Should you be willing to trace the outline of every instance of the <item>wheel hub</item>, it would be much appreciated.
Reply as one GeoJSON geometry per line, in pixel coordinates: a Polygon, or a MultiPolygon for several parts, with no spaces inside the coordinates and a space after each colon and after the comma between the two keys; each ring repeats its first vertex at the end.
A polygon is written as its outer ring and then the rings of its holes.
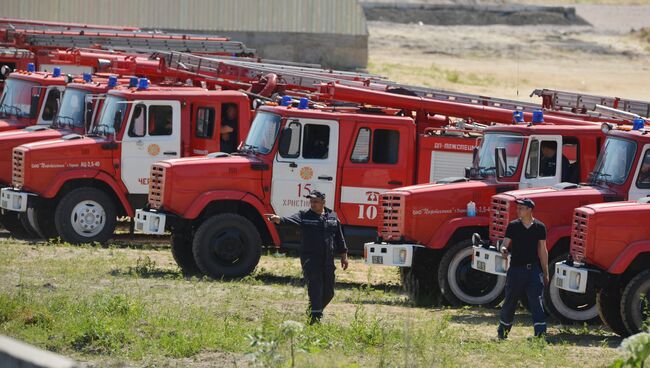
{"type": "Polygon", "coordinates": [[[243,249],[244,249],[244,245],[238,233],[226,232],[217,235],[214,240],[212,246],[213,251],[216,257],[221,260],[227,262],[232,263],[239,259],[243,249]]]}
{"type": "Polygon", "coordinates": [[[76,233],[89,237],[96,235],[103,230],[105,223],[106,215],[104,209],[96,202],[91,200],[87,200],[79,203],[74,207],[71,216],[71,223],[76,233]]]}

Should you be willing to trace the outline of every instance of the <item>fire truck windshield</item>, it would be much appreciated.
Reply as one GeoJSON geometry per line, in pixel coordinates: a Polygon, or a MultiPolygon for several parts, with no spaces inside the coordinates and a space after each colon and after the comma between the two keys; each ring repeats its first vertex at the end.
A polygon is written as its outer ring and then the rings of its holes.
{"type": "Polygon", "coordinates": [[[605,143],[604,147],[600,154],[596,164],[595,170],[592,174],[593,181],[597,183],[604,183],[623,184],[626,180],[628,176],[634,160],[637,147],[637,143],[629,140],[617,138],[608,138],[605,143]]]}
{"type": "Polygon", "coordinates": [[[507,166],[505,172],[505,177],[511,177],[515,175],[519,160],[521,156],[524,144],[524,137],[518,134],[488,133],[484,137],[479,152],[478,172],[480,176],[492,176],[496,175],[495,152],[495,148],[505,148],[507,159],[507,166]]]}
{"type": "Polygon", "coordinates": [[[281,118],[279,115],[263,112],[258,112],[254,119],[249,133],[244,144],[243,149],[250,150],[263,154],[268,154],[272,150],[279,131],[281,118]]]}
{"type": "Polygon", "coordinates": [[[113,135],[120,130],[123,119],[127,108],[127,104],[124,98],[113,96],[108,96],[103,106],[99,121],[92,131],[94,134],[105,135],[113,135]]]}
{"type": "Polygon", "coordinates": [[[31,99],[33,87],[39,87],[38,83],[13,78],[9,78],[5,81],[5,85],[2,97],[0,97],[0,113],[7,115],[14,115],[18,117],[27,116],[30,111],[31,99]]]}
{"type": "Polygon", "coordinates": [[[84,123],[85,99],[89,92],[79,89],[67,88],[64,93],[59,111],[53,122],[53,127],[66,127],[84,128],[84,123]]]}

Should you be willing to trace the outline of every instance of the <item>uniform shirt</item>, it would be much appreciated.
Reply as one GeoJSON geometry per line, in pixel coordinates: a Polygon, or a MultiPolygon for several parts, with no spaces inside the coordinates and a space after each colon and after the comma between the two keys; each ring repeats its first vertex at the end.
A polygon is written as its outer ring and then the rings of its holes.
{"type": "Polygon", "coordinates": [[[284,225],[289,224],[301,227],[302,238],[301,249],[301,256],[311,256],[322,257],[326,259],[333,259],[334,254],[348,253],[340,222],[335,212],[326,208],[321,216],[310,209],[301,211],[289,217],[282,217],[280,224],[284,225]]]}
{"type": "Polygon", "coordinates": [[[511,239],[511,244],[510,248],[511,258],[510,262],[512,266],[520,266],[528,264],[540,264],[538,253],[538,242],[541,240],[546,240],[546,228],[543,223],[535,219],[530,227],[526,228],[520,218],[509,223],[507,227],[505,237],[511,239]]]}
{"type": "MultiPolygon", "coordinates": [[[[555,154],[552,158],[542,157],[540,165],[540,176],[545,177],[551,177],[556,175],[556,157],[555,154]]],[[[569,180],[570,172],[570,161],[564,156],[562,156],[561,180],[565,181],[569,180]]]]}

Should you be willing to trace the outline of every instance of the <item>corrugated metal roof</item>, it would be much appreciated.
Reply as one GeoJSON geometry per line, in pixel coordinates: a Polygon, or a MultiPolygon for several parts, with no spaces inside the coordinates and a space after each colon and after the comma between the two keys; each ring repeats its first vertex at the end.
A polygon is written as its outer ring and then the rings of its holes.
{"type": "Polygon", "coordinates": [[[177,30],[217,31],[290,32],[367,35],[366,21],[362,8],[356,0],[2,0],[2,17],[109,25],[118,25],[177,30]]]}

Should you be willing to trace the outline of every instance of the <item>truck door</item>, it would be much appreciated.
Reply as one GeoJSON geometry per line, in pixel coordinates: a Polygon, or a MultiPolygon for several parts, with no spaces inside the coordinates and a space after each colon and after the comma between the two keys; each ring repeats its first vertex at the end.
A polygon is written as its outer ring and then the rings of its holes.
{"type": "Polygon", "coordinates": [[[39,112],[37,124],[42,125],[51,125],[55,116],[56,116],[62,99],[62,94],[64,90],[64,87],[51,86],[45,90],[46,94],[39,112]]]}
{"type": "Polygon", "coordinates": [[[520,182],[520,188],[527,188],[543,186],[551,186],[561,182],[562,176],[562,164],[563,160],[562,149],[562,136],[545,136],[537,135],[535,136],[530,136],[524,169],[520,182]]]}
{"type": "Polygon", "coordinates": [[[650,196],[650,144],[646,144],[643,148],[642,153],[643,155],[639,161],[628,195],[628,200],[637,200],[644,197],[650,196]]]}
{"type": "Polygon", "coordinates": [[[271,194],[271,204],[275,212],[281,216],[287,216],[309,207],[309,200],[303,197],[313,190],[322,191],[326,196],[327,206],[331,209],[336,202],[336,194],[338,151],[339,125],[337,121],[306,119],[296,119],[288,118],[286,128],[292,131],[291,140],[288,151],[283,154],[278,152],[274,160],[271,194]]]}
{"type": "Polygon", "coordinates": [[[356,132],[356,136],[352,138],[353,144],[349,156],[345,158],[343,170],[344,174],[341,179],[339,214],[346,219],[346,225],[367,226],[376,227],[376,221],[378,213],[378,203],[380,194],[390,189],[411,184],[412,161],[409,157],[415,144],[414,140],[415,132],[409,130],[407,126],[395,127],[360,126],[356,132]]]}
{"type": "Polygon", "coordinates": [[[122,138],[121,163],[121,177],[130,194],[148,194],[148,179],[151,164],[161,160],[180,157],[180,124],[180,101],[147,101],[136,104],[132,107],[127,126],[122,138]]]}

